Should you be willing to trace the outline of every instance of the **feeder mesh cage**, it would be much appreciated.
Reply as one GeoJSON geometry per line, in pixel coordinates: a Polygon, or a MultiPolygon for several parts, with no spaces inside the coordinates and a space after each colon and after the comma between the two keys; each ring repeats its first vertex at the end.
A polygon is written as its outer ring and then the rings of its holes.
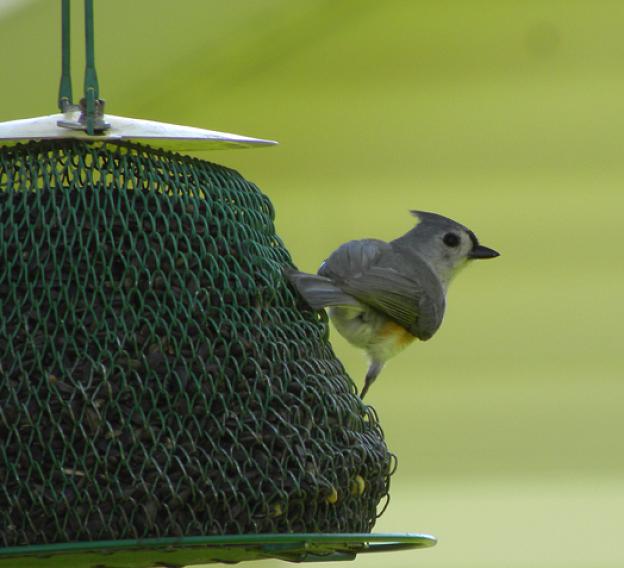
{"type": "Polygon", "coordinates": [[[260,190],[233,170],[198,159],[138,145],[45,141],[0,148],[0,546],[151,537],[300,532],[370,532],[387,495],[394,462],[373,409],[363,404],[327,340],[327,321],[302,302],[283,277],[283,269],[293,263],[274,229],[272,204],[260,190]]]}

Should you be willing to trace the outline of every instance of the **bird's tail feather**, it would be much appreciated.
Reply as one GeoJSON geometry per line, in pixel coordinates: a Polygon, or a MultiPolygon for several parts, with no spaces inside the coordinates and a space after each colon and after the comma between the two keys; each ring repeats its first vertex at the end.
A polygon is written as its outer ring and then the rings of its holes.
{"type": "Polygon", "coordinates": [[[307,303],[314,309],[319,310],[325,307],[334,306],[360,306],[359,302],[354,298],[344,292],[329,279],[321,276],[300,272],[290,268],[285,270],[285,274],[288,279],[295,287],[307,303]]]}

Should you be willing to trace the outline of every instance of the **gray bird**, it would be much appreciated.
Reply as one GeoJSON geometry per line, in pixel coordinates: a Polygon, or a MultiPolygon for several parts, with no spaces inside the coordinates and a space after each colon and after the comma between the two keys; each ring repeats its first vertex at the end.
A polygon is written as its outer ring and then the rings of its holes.
{"type": "Polygon", "coordinates": [[[499,257],[498,252],[479,243],[474,233],[464,226],[439,214],[419,211],[411,211],[418,221],[415,227],[404,235],[390,242],[374,239],[353,240],[342,245],[323,262],[316,276],[287,268],[286,276],[309,305],[317,310],[329,307],[329,315],[337,330],[352,344],[365,350],[370,360],[370,364],[361,394],[363,398],[387,361],[417,338],[423,341],[430,339],[441,325],[445,309],[445,299],[449,282],[469,260],[499,257]]]}

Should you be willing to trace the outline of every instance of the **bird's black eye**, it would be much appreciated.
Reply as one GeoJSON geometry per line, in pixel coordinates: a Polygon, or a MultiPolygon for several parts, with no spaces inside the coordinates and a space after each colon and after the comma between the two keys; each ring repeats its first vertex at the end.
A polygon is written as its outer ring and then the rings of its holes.
{"type": "Polygon", "coordinates": [[[453,247],[453,248],[458,246],[460,242],[460,236],[455,233],[448,233],[444,235],[443,240],[444,244],[448,246],[449,247],[453,247]]]}

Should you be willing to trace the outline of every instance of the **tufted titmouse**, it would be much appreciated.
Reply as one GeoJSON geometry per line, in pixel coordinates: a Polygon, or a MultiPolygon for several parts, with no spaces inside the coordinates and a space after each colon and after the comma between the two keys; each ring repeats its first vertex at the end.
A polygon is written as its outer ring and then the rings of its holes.
{"type": "Polygon", "coordinates": [[[365,350],[370,358],[370,365],[361,394],[362,399],[387,361],[417,338],[424,341],[432,337],[442,323],[447,289],[452,278],[469,260],[499,257],[498,251],[480,245],[474,233],[461,224],[435,213],[412,211],[419,223],[404,235],[388,243],[377,239],[352,240],[342,245],[323,262],[316,276],[287,268],[286,276],[312,308],[319,310],[328,307],[330,316],[336,328],[350,343],[365,350]]]}

